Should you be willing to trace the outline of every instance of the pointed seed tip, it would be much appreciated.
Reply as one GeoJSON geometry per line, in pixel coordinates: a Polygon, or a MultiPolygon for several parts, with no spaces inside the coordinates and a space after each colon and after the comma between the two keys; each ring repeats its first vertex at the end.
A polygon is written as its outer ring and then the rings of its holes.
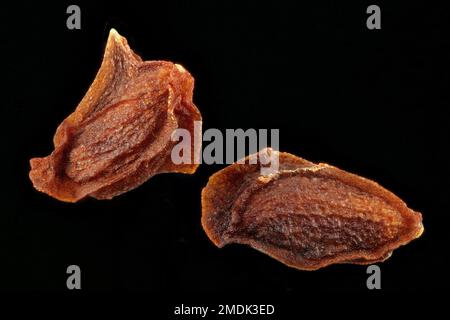
{"type": "Polygon", "coordinates": [[[117,31],[116,29],[112,28],[111,28],[109,33],[109,37],[112,37],[116,39],[120,39],[121,37],[121,36],[117,31]]]}

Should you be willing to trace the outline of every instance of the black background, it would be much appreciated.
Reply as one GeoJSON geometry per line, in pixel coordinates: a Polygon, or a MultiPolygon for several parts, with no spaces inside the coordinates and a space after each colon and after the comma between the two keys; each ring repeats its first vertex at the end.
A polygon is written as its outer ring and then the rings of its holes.
{"type": "Polygon", "coordinates": [[[29,158],[49,155],[56,126],[76,107],[98,71],[110,27],[126,37],[130,45],[145,60],[169,59],[186,67],[195,77],[194,100],[202,114],[204,128],[280,128],[280,149],[314,161],[326,162],[374,180],[400,196],[412,208],[423,213],[425,232],[421,238],[397,250],[389,260],[382,264],[382,289],[391,291],[424,291],[447,287],[445,269],[448,261],[449,15],[443,8],[427,6],[425,3],[377,3],[382,11],[382,30],[368,30],[366,9],[369,3],[350,4],[338,1],[317,1],[315,4],[296,2],[191,3],[187,1],[59,2],[1,4],[2,103],[2,204],[0,209],[1,290],[66,291],[66,268],[73,263],[82,267],[82,291],[147,291],[169,295],[169,302],[182,302],[197,296],[209,297],[239,293],[299,296],[312,291],[366,291],[366,266],[336,265],[314,272],[296,271],[248,247],[233,245],[217,250],[201,229],[200,190],[206,185],[208,176],[225,166],[203,164],[194,175],[160,174],[140,187],[110,201],[97,201],[90,198],[75,204],[63,203],[35,190],[28,178],[29,158]],[[68,30],[66,8],[70,4],[81,5],[81,30],[68,30]],[[170,300],[171,295],[180,295],[178,300],[170,300]]]}

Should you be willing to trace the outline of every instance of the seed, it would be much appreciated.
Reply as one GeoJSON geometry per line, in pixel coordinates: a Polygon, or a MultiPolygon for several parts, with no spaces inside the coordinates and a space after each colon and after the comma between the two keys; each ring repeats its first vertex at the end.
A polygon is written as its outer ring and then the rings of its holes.
{"type": "MultiPolygon", "coordinates": [[[[75,202],[87,196],[99,199],[109,199],[137,187],[156,174],[166,172],[179,172],[192,174],[198,166],[192,161],[188,164],[173,164],[170,157],[171,150],[175,142],[171,141],[171,133],[178,128],[188,129],[193,135],[194,121],[201,121],[200,113],[192,101],[194,79],[183,67],[168,61],[144,61],[131,50],[126,39],[112,29],[109,35],[102,64],[91,86],[75,111],[60,124],[54,136],[54,151],[48,157],[31,159],[30,179],[36,189],[62,201],[75,202]]],[[[192,160],[200,151],[200,146],[192,146],[192,160]]]]}
{"type": "MultiPolygon", "coordinates": [[[[290,154],[267,149],[265,152],[277,153],[279,160],[279,169],[276,173],[263,177],[260,172],[261,163],[249,164],[248,157],[245,164],[234,164],[214,174],[202,192],[202,225],[210,240],[219,248],[231,243],[246,244],[292,267],[303,270],[314,270],[336,263],[370,264],[383,261],[389,257],[393,250],[420,236],[423,232],[422,215],[408,208],[405,203],[396,196],[376,183],[326,164],[315,164],[290,154]]],[[[257,154],[250,156],[261,158],[257,154]]]]}

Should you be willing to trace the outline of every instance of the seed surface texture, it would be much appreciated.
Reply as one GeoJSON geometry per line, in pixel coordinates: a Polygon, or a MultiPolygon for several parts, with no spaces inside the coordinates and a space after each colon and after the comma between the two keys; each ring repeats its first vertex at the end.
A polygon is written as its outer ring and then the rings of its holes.
{"type": "Polygon", "coordinates": [[[292,267],[303,270],[314,270],[336,263],[370,264],[383,261],[389,257],[393,250],[420,236],[423,232],[422,215],[408,208],[404,202],[392,193],[374,182],[326,164],[316,164],[287,153],[266,149],[265,152],[277,152],[279,159],[279,170],[273,174],[261,175],[260,171],[261,163],[249,164],[250,157],[260,158],[257,153],[246,159],[246,164],[233,164],[211,176],[208,183],[202,192],[202,226],[212,242],[219,248],[231,243],[246,244],[292,267]]]}
{"type": "Polygon", "coordinates": [[[165,61],[144,61],[130,49],[126,39],[112,29],[108,38],[102,64],[92,84],[74,112],[67,117],[58,127],[54,136],[54,150],[48,157],[31,159],[30,179],[36,189],[62,201],[75,202],[88,196],[98,199],[109,199],[137,187],[156,174],[166,172],[176,172],[192,174],[198,166],[193,160],[200,152],[201,146],[191,145],[192,164],[174,164],[171,160],[172,147],[178,142],[172,141],[171,136],[175,129],[182,128],[188,130],[194,138],[194,121],[201,121],[201,114],[192,101],[194,82],[193,77],[180,65],[165,61]]]}

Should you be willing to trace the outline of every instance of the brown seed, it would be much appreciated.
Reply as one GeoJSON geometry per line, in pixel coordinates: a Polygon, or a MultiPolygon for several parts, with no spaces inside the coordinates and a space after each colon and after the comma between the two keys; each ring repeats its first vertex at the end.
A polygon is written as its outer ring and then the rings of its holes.
{"type": "MultiPolygon", "coordinates": [[[[211,176],[207,185],[202,192],[202,225],[209,238],[219,247],[232,243],[245,244],[263,252],[289,266],[303,270],[315,270],[336,263],[370,264],[388,259],[393,250],[420,236],[423,231],[421,214],[408,208],[402,200],[376,183],[326,164],[315,164],[290,154],[279,152],[279,171],[266,177],[260,174],[261,164],[233,164],[211,176]]],[[[277,152],[269,148],[268,152],[277,152]]]]}
{"type": "MultiPolygon", "coordinates": [[[[99,199],[108,199],[137,187],[155,174],[169,172],[194,173],[198,164],[173,164],[170,157],[172,147],[176,142],[171,141],[171,133],[178,128],[188,129],[193,137],[194,121],[201,121],[201,115],[192,101],[194,81],[192,77],[182,66],[167,61],[144,61],[131,50],[125,38],[112,29],[109,35],[102,63],[95,79],[84,97],[74,112],[59,125],[54,137],[55,149],[49,157],[31,159],[30,179],[36,189],[62,201],[75,202],[87,196],[99,199]]],[[[192,160],[200,151],[200,145],[192,145],[192,160]]]]}

